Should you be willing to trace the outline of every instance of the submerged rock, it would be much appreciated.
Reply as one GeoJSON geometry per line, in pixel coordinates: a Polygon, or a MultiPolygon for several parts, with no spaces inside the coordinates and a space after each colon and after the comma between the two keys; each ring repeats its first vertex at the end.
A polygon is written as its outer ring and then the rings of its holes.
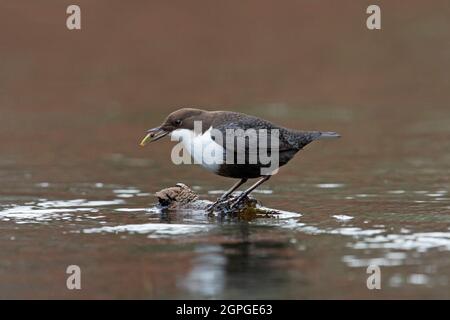
{"type": "Polygon", "coordinates": [[[155,193],[155,195],[158,199],[159,204],[164,207],[170,209],[178,209],[183,207],[187,207],[190,203],[192,205],[198,199],[198,195],[191,189],[183,183],[177,183],[176,186],[171,187],[163,189],[155,193]]]}
{"type": "MultiPolygon", "coordinates": [[[[208,214],[208,208],[212,203],[211,201],[199,199],[199,196],[188,186],[182,183],[178,183],[174,186],[163,189],[155,193],[160,206],[169,210],[203,210],[208,214]]],[[[271,217],[280,213],[276,210],[264,207],[263,207],[259,201],[252,197],[246,197],[237,208],[231,209],[228,202],[221,203],[215,208],[214,212],[218,214],[225,214],[238,217],[247,220],[249,220],[260,217],[271,217]]],[[[234,199],[235,195],[231,195],[230,200],[234,199]]]]}

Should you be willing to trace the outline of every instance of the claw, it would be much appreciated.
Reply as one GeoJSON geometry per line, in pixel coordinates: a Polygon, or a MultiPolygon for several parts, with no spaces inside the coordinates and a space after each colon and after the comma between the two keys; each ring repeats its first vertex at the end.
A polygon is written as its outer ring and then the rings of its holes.
{"type": "Polygon", "coordinates": [[[217,199],[214,203],[212,203],[205,208],[205,211],[212,213],[216,207],[217,208],[219,205],[227,203],[230,199],[230,195],[228,196],[222,196],[217,199]]]}
{"type": "Polygon", "coordinates": [[[209,204],[205,209],[206,212],[211,213],[213,212],[217,204],[217,202],[216,202],[209,204]]]}
{"type": "Polygon", "coordinates": [[[230,208],[231,209],[236,209],[239,204],[243,201],[244,197],[238,196],[240,197],[238,197],[231,203],[230,208]]]}
{"type": "Polygon", "coordinates": [[[213,210],[217,208],[217,206],[222,202],[217,201],[207,206],[205,209],[206,212],[211,213],[215,211],[213,210]]]}

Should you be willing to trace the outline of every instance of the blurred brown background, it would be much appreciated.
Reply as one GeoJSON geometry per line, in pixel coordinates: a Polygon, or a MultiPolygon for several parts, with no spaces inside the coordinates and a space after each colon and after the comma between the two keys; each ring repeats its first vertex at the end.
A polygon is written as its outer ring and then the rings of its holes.
{"type": "Polygon", "coordinates": [[[338,127],[321,129],[339,129],[351,139],[356,139],[358,131],[371,126],[377,136],[383,134],[394,124],[390,120],[395,114],[397,121],[408,121],[434,111],[447,114],[450,95],[448,75],[450,63],[450,3],[446,1],[333,1],[170,1],[76,1],[82,11],[82,31],[69,31],[66,27],[66,8],[73,1],[10,1],[0,0],[0,143],[2,151],[19,161],[31,156],[34,162],[49,162],[83,152],[86,158],[94,158],[92,151],[111,150],[118,139],[130,139],[129,148],[120,152],[138,152],[135,143],[145,129],[160,122],[164,115],[180,106],[204,106],[211,109],[223,108],[248,112],[274,120],[298,110],[298,115],[294,122],[282,121],[286,125],[301,125],[306,129],[314,127],[314,119],[307,119],[308,110],[320,108],[323,119],[347,119],[338,127]],[[369,31],[366,27],[366,7],[374,3],[380,5],[382,12],[382,31],[369,31]],[[362,108],[370,110],[376,120],[361,127],[353,114],[362,108]],[[44,142],[53,147],[42,153],[44,142]]]}

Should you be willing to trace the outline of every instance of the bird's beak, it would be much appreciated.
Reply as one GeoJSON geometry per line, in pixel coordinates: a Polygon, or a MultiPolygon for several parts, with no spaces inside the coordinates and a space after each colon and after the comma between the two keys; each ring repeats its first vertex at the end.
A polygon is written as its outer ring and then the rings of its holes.
{"type": "Polygon", "coordinates": [[[170,133],[167,131],[166,131],[160,127],[158,127],[148,130],[146,135],[142,140],[140,144],[140,146],[144,146],[149,142],[153,142],[158,140],[170,133]]]}

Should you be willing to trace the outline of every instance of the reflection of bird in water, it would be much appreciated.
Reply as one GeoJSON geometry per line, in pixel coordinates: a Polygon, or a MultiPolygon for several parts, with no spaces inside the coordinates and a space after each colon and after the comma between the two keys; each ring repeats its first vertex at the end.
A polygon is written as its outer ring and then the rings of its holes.
{"type": "Polygon", "coordinates": [[[270,178],[273,172],[290,161],[298,151],[313,141],[326,138],[338,138],[339,134],[332,132],[306,131],[300,131],[289,129],[275,125],[268,121],[252,116],[240,113],[224,111],[206,111],[197,109],[183,108],[170,114],[160,126],[149,130],[141,143],[142,147],[149,141],[156,141],[169,134],[173,137],[181,139],[183,144],[195,161],[210,171],[222,176],[241,179],[222,195],[209,209],[213,210],[226,204],[230,209],[234,209],[241,204],[243,199],[259,186],[270,178]],[[233,143],[239,136],[232,136],[233,144],[221,139],[215,139],[213,132],[220,132],[222,136],[229,139],[228,133],[230,129],[243,131],[254,130],[264,131],[270,136],[272,131],[277,133],[276,149],[268,140],[264,141],[256,140],[257,146],[251,145],[255,140],[245,140],[245,145],[233,143]],[[267,156],[277,152],[278,166],[271,172],[265,172],[269,165],[260,158],[262,149],[267,156]],[[259,180],[229,203],[229,196],[250,178],[260,178],[259,180]],[[211,158],[203,158],[205,147],[213,150],[211,158]],[[201,123],[201,132],[196,132],[194,128],[197,121],[201,123]],[[256,161],[252,161],[251,156],[257,154],[256,161]],[[228,162],[229,159],[240,159],[241,161],[228,162]]]}

